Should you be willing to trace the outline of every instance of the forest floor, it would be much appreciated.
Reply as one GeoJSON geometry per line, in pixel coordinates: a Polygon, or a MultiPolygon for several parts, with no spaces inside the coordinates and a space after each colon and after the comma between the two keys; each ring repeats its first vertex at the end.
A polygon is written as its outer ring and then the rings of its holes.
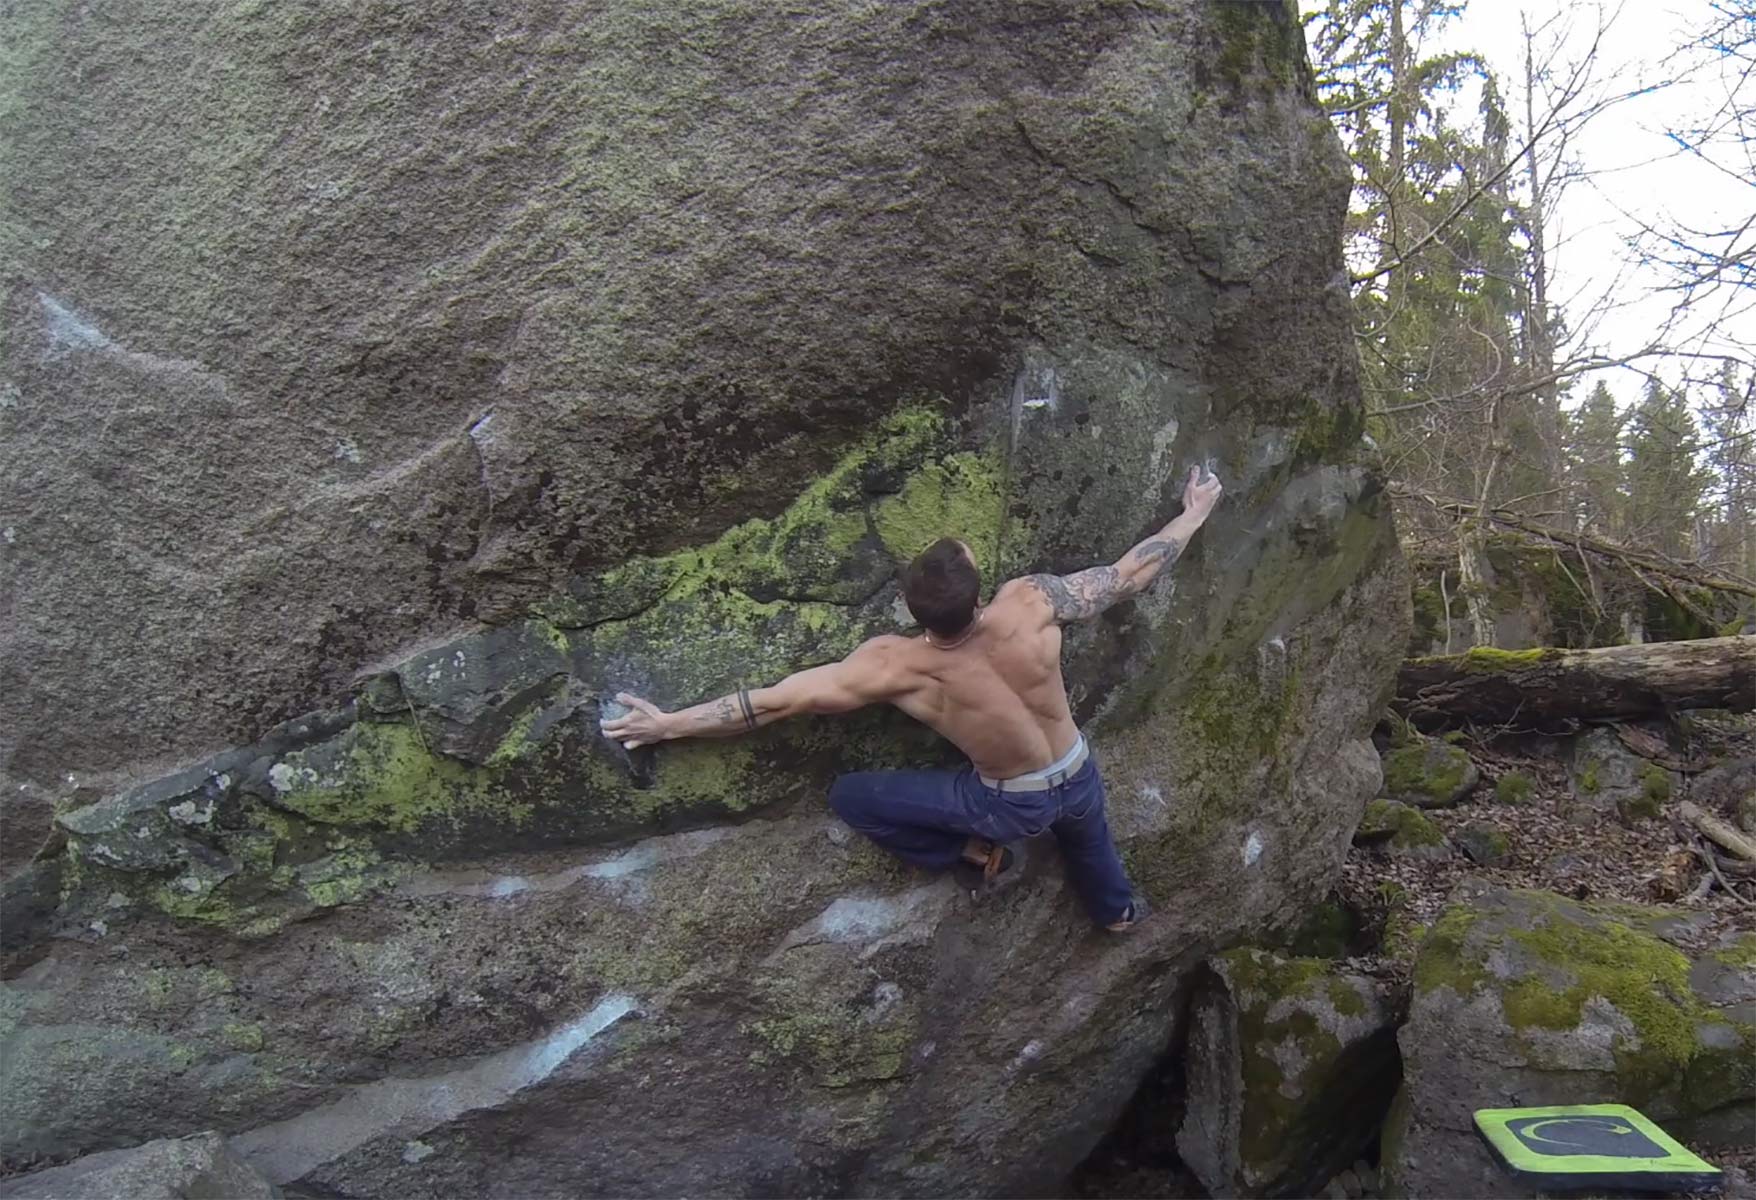
{"type": "MultiPolygon", "coordinates": [[[[1756,880],[1734,882],[1744,899],[1719,888],[1692,897],[1707,869],[1691,848],[1694,832],[1675,815],[1682,802],[1692,800],[1732,824],[1737,818],[1725,799],[1693,795],[1688,771],[1657,817],[1625,824],[1612,817],[1582,818],[1571,794],[1564,741],[1551,736],[1477,734],[1461,740],[1483,777],[1472,793],[1452,808],[1422,810],[1452,841],[1469,824],[1489,825],[1506,836],[1505,861],[1484,866],[1458,851],[1443,859],[1393,856],[1368,846],[1351,849],[1334,896],[1357,923],[1348,946],[1347,967],[1354,972],[1407,981],[1413,955],[1386,951],[1383,934],[1389,923],[1430,925],[1463,879],[1480,879],[1507,887],[1549,890],[1577,900],[1679,905],[1702,915],[1691,927],[1690,940],[1710,944],[1729,931],[1756,931],[1756,880]],[[1522,771],[1534,784],[1521,804],[1496,803],[1496,780],[1511,771],[1522,771]]],[[[1072,1183],[1077,1196],[1202,1198],[1208,1194],[1175,1154],[1174,1136],[1183,1114],[1181,1068],[1174,1054],[1144,1083],[1128,1113],[1077,1173],[1072,1183]]],[[[1689,720],[1680,728],[1661,721],[1626,723],[1623,742],[1668,762],[1695,765],[1756,755],[1756,714],[1716,716],[1689,720]]],[[[1735,1150],[1709,1150],[1702,1155],[1747,1187],[1756,1177],[1755,1145],[1735,1150]]],[[[1376,1189],[1369,1186],[1348,1194],[1371,1197],[1376,1189]]]]}
{"type": "MultiPolygon", "coordinates": [[[[1458,883],[1470,876],[1508,887],[1545,889],[1579,900],[1684,905],[1702,913],[1701,934],[1712,937],[1731,930],[1756,931],[1756,880],[1739,884],[1744,898],[1734,897],[1716,885],[1704,898],[1687,899],[1708,869],[1690,849],[1691,832],[1675,815],[1681,802],[1693,800],[1733,824],[1737,814],[1722,800],[1706,800],[1691,793],[1692,773],[1683,773],[1680,785],[1655,818],[1626,825],[1610,817],[1581,820],[1573,803],[1567,768],[1556,739],[1526,735],[1467,739],[1462,743],[1483,774],[1472,794],[1452,808],[1422,810],[1451,840],[1472,822],[1492,826],[1507,837],[1507,859],[1502,865],[1483,866],[1460,852],[1445,860],[1396,857],[1356,846],[1345,862],[1338,891],[1345,904],[1379,928],[1392,907],[1424,925],[1432,921],[1458,883]],[[1519,804],[1496,803],[1495,783],[1504,773],[1521,770],[1534,783],[1529,796],[1519,804]]],[[[1668,761],[1692,764],[1756,756],[1756,714],[1692,722],[1688,733],[1667,729],[1662,722],[1624,723],[1628,740],[1648,747],[1668,761]]],[[[1370,953],[1360,965],[1377,971],[1407,969],[1408,963],[1370,953]]]]}

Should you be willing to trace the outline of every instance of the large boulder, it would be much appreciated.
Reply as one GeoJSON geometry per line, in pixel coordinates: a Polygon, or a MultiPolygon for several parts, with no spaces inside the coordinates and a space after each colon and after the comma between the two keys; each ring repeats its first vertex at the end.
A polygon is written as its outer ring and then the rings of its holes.
{"type": "Polygon", "coordinates": [[[1386,1126],[1381,1150],[1387,1195],[1413,1197],[1512,1197],[1536,1192],[1498,1167],[1472,1128],[1476,1109],[1621,1102],[1638,1108],[1687,1143],[1742,1145],[1756,1120],[1756,937],[1712,935],[1699,912],[1633,906],[1579,904],[1549,893],[1492,888],[1467,882],[1420,944],[1409,1016],[1399,1035],[1405,1082],[1386,1126]]]}
{"type": "Polygon", "coordinates": [[[1399,1078],[1394,996],[1377,980],[1347,973],[1334,961],[1304,958],[1288,959],[1248,947],[1217,956],[1193,994],[1186,1055],[1187,1085],[1185,1117],[1176,1139],[1179,1155],[1212,1196],[1309,1196],[1374,1142],[1399,1078]]]}
{"type": "Polygon", "coordinates": [[[1311,92],[1291,6],[1116,2],[834,5],[806,15],[749,2],[304,10],[254,3],[213,11],[149,0],[121,23],[86,5],[43,0],[9,21],[0,162],[7,289],[0,490],[12,619],[0,626],[1,765],[57,813],[35,863],[0,1005],[5,1154],[61,1157],[215,1127],[275,1182],[345,1194],[955,1193],[1048,1191],[1086,1153],[1173,1036],[1180,974],[1216,950],[1293,920],[1328,888],[1381,769],[1367,737],[1405,637],[1408,592],[1379,484],[1355,458],[1360,423],[1339,240],[1348,172],[1311,92]],[[1094,931],[1067,893],[1052,847],[1030,845],[1011,885],[979,901],[900,867],[823,814],[822,792],[839,769],[940,761],[946,748],[892,713],[789,724],[743,740],[625,753],[595,732],[618,689],[678,705],[826,659],[899,624],[894,571],[936,535],[963,535],[992,576],[1108,560],[1175,513],[1182,475],[1200,462],[1227,479],[1227,498],[1166,583],[1066,638],[1072,699],[1102,758],[1123,855],[1160,917],[1123,941],[1094,931]]]}
{"type": "Polygon", "coordinates": [[[0,1181],[0,1196],[10,1200],[273,1200],[282,1193],[228,1147],[223,1136],[210,1131],[183,1138],[158,1140],[136,1147],[93,1154],[58,1167],[0,1181]]]}

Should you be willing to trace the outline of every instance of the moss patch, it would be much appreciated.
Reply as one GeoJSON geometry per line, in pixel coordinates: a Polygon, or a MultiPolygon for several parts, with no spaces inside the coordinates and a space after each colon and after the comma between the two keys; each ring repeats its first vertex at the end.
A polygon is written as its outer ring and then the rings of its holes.
{"type": "Polygon", "coordinates": [[[1670,913],[1631,906],[1582,906],[1543,892],[1509,892],[1492,899],[1485,911],[1455,906],[1444,913],[1423,945],[1414,974],[1418,992],[1446,986],[1464,996],[1494,981],[1485,966],[1490,959],[1507,958],[1514,974],[1498,991],[1501,1012],[1515,1036],[1529,1030],[1576,1029],[1593,997],[1612,1005],[1633,1027],[1632,1037],[1617,1036],[1613,1049],[1621,1099],[1639,1105],[1664,1094],[1684,1115],[1705,1111],[1732,1097],[1709,1098],[1684,1082],[1730,1071],[1748,1092],[1756,1083],[1743,1063],[1756,1047],[1756,1034],[1746,1025],[1708,1045],[1703,1028],[1730,1024],[1697,996],[1690,986],[1690,959],[1651,930],[1670,913]]]}
{"type": "Polygon", "coordinates": [[[1441,741],[1422,741],[1391,751],[1384,759],[1384,791],[1391,797],[1413,799],[1430,807],[1454,802],[1469,777],[1471,762],[1467,752],[1460,747],[1441,741]]]}
{"type": "Polygon", "coordinates": [[[1371,1003],[1354,982],[1335,974],[1335,963],[1319,959],[1283,959],[1253,948],[1221,954],[1222,971],[1229,983],[1237,1015],[1243,1106],[1239,1122],[1240,1160],[1249,1178],[1265,1183],[1280,1175],[1306,1131],[1320,1128],[1326,1120],[1325,1097],[1352,1084],[1355,1072],[1344,1056],[1344,1022],[1368,1016],[1371,1003]]]}
{"type": "Polygon", "coordinates": [[[1464,670],[1480,673],[1500,673],[1525,669],[1559,658],[1561,652],[1552,648],[1538,648],[1516,651],[1510,651],[1489,647],[1474,647],[1461,656],[1461,665],[1464,670]]]}
{"type": "Polygon", "coordinates": [[[1463,907],[1454,907],[1445,911],[1428,929],[1423,938],[1413,974],[1413,984],[1416,992],[1427,992],[1440,988],[1447,988],[1466,999],[1490,977],[1465,943],[1476,922],[1476,915],[1463,907]]]}
{"type": "Polygon", "coordinates": [[[1529,802],[1534,791],[1534,780],[1528,773],[1518,770],[1504,772],[1495,783],[1495,799],[1497,803],[1509,805],[1521,805],[1529,802]]]}
{"type": "MultiPolygon", "coordinates": [[[[515,825],[529,821],[532,806],[509,798],[492,786],[490,778],[458,761],[431,752],[414,726],[389,722],[359,722],[331,741],[285,757],[271,776],[280,806],[316,822],[411,832],[431,818],[469,808],[489,808],[515,825]]],[[[495,752],[503,763],[518,754],[502,754],[505,745],[495,752]]],[[[522,753],[523,735],[516,735],[522,753]]]]}
{"type": "Polygon", "coordinates": [[[1439,826],[1418,809],[1398,802],[1380,798],[1369,803],[1355,836],[1356,841],[1366,843],[1382,841],[1399,850],[1442,845],[1445,839],[1439,826]]]}

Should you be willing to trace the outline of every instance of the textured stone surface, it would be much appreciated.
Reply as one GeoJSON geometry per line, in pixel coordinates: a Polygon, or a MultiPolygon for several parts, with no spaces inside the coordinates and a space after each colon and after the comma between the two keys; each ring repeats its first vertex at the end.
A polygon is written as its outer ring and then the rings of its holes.
{"type": "Polygon", "coordinates": [[[13,1200],[272,1200],[281,1193],[226,1146],[225,1139],[212,1131],[183,1138],[156,1141],[136,1147],[94,1154],[65,1165],[0,1182],[0,1196],[13,1200]]]}
{"type": "Polygon", "coordinates": [[[1458,848],[1472,861],[1481,866],[1496,867],[1505,865],[1509,858],[1509,839],[1505,831],[1489,822],[1473,821],[1464,825],[1454,836],[1458,848]]]}
{"type": "Polygon", "coordinates": [[[1466,798],[1480,781],[1480,771],[1463,748],[1440,739],[1415,736],[1407,743],[1391,749],[1384,759],[1385,796],[1396,802],[1428,808],[1451,807],[1466,798]]]}
{"type": "Polygon", "coordinates": [[[1756,937],[1749,935],[1687,954],[1673,942],[1688,939],[1700,916],[1683,910],[1577,904],[1550,893],[1509,891],[1468,883],[1421,942],[1409,1018],[1399,1033],[1405,1084],[1386,1125],[1383,1146],[1386,1195],[1416,1197],[1535,1195],[1534,1190],[1499,1169],[1474,1132],[1470,1115],[1478,1108],[1623,1102],[1642,1110],[1687,1144],[1744,1144],[1756,1112],[1756,937]]]}
{"type": "Polygon", "coordinates": [[[1371,847],[1390,855],[1443,861],[1452,858],[1452,849],[1439,825],[1419,809],[1396,801],[1377,798],[1368,805],[1353,838],[1355,845],[1371,847]]]}
{"type": "Polygon", "coordinates": [[[1367,738],[1406,635],[1407,590],[1378,483],[1354,459],[1360,420],[1338,238],[1348,179],[1282,6],[1164,3],[845,4],[810,15],[731,1],[684,6],[233,6],[215,14],[145,2],[124,22],[72,2],[22,5],[8,29],[0,153],[7,272],[0,528],[13,605],[0,637],[3,769],[59,802],[30,906],[0,997],[7,1156],[66,1156],[216,1127],[277,1182],[351,1195],[1052,1192],[1173,1037],[1179,977],[1215,950],[1292,921],[1328,889],[1381,768],[1367,738]],[[627,687],[674,705],[833,657],[896,621],[894,570],[936,535],[962,534],[992,573],[1082,567],[1113,556],[1175,513],[1181,475],[1201,461],[1227,479],[1227,498],[1168,582],[1067,637],[1067,676],[1110,783],[1112,827],[1159,919],[1120,941],[1091,929],[1065,892],[1052,846],[1029,844],[1011,884],[979,902],[891,862],[822,813],[831,775],[852,766],[932,762],[946,749],[892,714],[790,724],[749,739],[625,754],[593,733],[607,696],[627,687]]]}
{"type": "Polygon", "coordinates": [[[1333,140],[1301,95],[1299,34],[1272,4],[1230,17],[1194,3],[980,3],[949,14],[929,5],[847,4],[807,16],[744,0],[682,6],[548,4],[489,13],[463,0],[421,9],[234,4],[223,12],[145,2],[124,22],[67,1],[33,0],[9,16],[4,101],[5,254],[4,547],[15,590],[0,652],[9,769],[38,781],[119,769],[249,739],[347,683],[363,662],[478,616],[515,614],[586,568],[702,542],[747,515],[775,511],[867,422],[911,396],[990,400],[1001,425],[1022,352],[1042,347],[1043,409],[1023,435],[1063,472],[1053,500],[1109,508],[1102,547],[1077,523],[1033,512],[1054,555],[1116,550],[1169,495],[1171,468],[1208,456],[1229,466],[1319,457],[1351,420],[1351,372],[1335,349],[1345,303],[1333,238],[1347,177],[1333,140]]]}
{"type": "Polygon", "coordinates": [[[1597,728],[1575,738],[1569,752],[1568,766],[1574,819],[1587,821],[1610,815],[1628,824],[1655,817],[1674,793],[1677,775],[1629,750],[1610,728],[1597,728]]]}
{"type": "Polygon", "coordinates": [[[1396,1011],[1381,983],[1344,972],[1336,962],[1314,959],[1286,959],[1258,950],[1241,948],[1210,960],[1210,973],[1193,994],[1188,1044],[1186,1116],[1176,1138],[1178,1153],[1212,1196],[1309,1196],[1372,1142],[1397,1086],[1396,1011]]]}

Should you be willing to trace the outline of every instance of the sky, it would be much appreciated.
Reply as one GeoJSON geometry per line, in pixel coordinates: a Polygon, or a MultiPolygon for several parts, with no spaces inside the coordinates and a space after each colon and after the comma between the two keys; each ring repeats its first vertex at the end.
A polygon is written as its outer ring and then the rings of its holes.
{"type": "MultiPolygon", "coordinates": [[[[1592,174],[1564,189],[1548,223],[1553,283],[1550,297],[1579,327],[1585,314],[1601,308],[1601,316],[1588,332],[1589,344],[1614,356],[1642,348],[1668,320],[1675,298],[1657,292],[1666,280],[1659,271],[1633,263],[1627,244],[1643,221],[1660,226],[1675,220],[1699,229],[1743,222],[1756,207],[1756,185],[1680,151],[1665,133],[1723,102],[1732,79],[1730,64],[1715,62],[1684,81],[1617,104],[1594,116],[1574,141],[1569,155],[1592,174]]],[[[1594,91],[1605,96],[1627,92],[1676,72],[1678,63],[1664,61],[1712,16],[1709,0],[1607,0],[1602,4],[1544,0],[1469,0],[1462,15],[1445,26],[1431,49],[1472,49],[1486,58],[1521,121],[1524,46],[1520,19],[1542,32],[1538,45],[1553,46],[1563,62],[1580,59],[1597,31],[1600,15],[1609,22],[1597,54],[1594,91]]],[[[1756,306],[1746,293],[1741,314],[1723,322],[1717,337],[1704,334],[1700,317],[1686,323],[1682,343],[1699,351],[1743,351],[1747,357],[1756,343],[1756,306]]],[[[1573,394],[1576,403],[1600,377],[1624,405],[1635,400],[1646,378],[1628,369],[1613,369],[1582,377],[1573,394]]],[[[1756,83],[1745,83],[1742,104],[1756,106],[1756,83]]],[[[1678,365],[1659,365],[1659,375],[1675,381],[1678,365]]],[[[1459,107],[1473,113],[1475,98],[1462,96],[1459,107]]],[[[1715,299],[1714,308],[1724,308],[1730,294],[1715,299]]]]}

